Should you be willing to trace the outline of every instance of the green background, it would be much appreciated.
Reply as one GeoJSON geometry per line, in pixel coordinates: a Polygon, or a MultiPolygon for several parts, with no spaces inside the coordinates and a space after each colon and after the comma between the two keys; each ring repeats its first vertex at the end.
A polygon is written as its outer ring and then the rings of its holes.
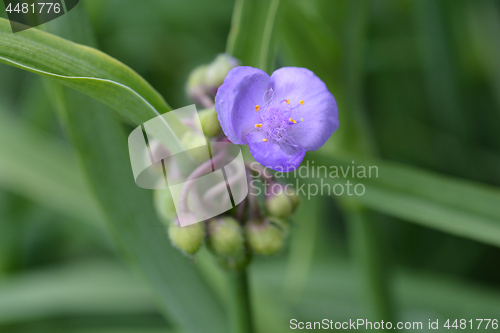
{"type": "MultiPolygon", "coordinates": [[[[134,69],[162,95],[169,105],[158,99],[154,107],[176,108],[191,104],[185,93],[186,78],[194,67],[209,62],[226,50],[231,24],[240,26],[227,48],[245,63],[271,71],[282,66],[308,67],[323,79],[338,100],[340,128],[322,149],[307,154],[306,159],[319,165],[378,165],[379,178],[365,180],[366,194],[361,197],[317,196],[303,201],[294,219],[289,247],[280,256],[255,259],[249,270],[256,326],[258,332],[289,332],[289,320],[312,321],[326,318],[336,321],[365,318],[417,321],[456,319],[498,318],[500,311],[500,102],[500,1],[444,0],[380,1],[280,0],[275,19],[268,14],[274,1],[240,1],[242,15],[233,17],[233,1],[85,0],[69,13],[41,28],[55,34],[96,48],[134,69]]],[[[195,261],[172,250],[152,210],[151,192],[135,188],[127,154],[126,136],[136,125],[110,111],[108,106],[118,109],[129,100],[106,106],[28,72],[1,64],[0,69],[0,332],[219,332],[227,327],[225,276],[203,251],[195,261]],[[65,100],[70,107],[54,108],[65,100]]],[[[18,56],[6,39],[0,38],[0,57],[18,56]]],[[[150,100],[157,98],[147,86],[133,78],[137,91],[143,90],[150,100]]],[[[320,179],[302,179],[307,184],[318,183],[320,179]]],[[[140,119],[147,119],[147,113],[135,114],[140,119]]],[[[2,2],[0,14],[6,17],[2,2]]],[[[20,49],[30,45],[27,39],[20,49]]]]}

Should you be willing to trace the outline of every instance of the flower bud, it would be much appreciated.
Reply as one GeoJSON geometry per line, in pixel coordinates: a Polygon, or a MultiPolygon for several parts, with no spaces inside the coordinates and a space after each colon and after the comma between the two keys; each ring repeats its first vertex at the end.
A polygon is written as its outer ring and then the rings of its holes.
{"type": "Polygon", "coordinates": [[[284,218],[288,217],[293,214],[294,209],[292,200],[284,193],[282,193],[270,196],[266,198],[266,206],[268,214],[272,216],[280,218],[284,218]]]}
{"type": "MultiPolygon", "coordinates": [[[[231,69],[240,65],[240,63],[237,59],[233,57],[228,54],[224,53],[225,54],[219,54],[213,62],[209,64],[208,68],[206,72],[206,83],[208,87],[214,88],[218,88],[223,82],[228,73],[231,69]]],[[[212,93],[215,94],[216,91],[212,93]]]]}
{"type": "Polygon", "coordinates": [[[247,239],[250,246],[255,253],[263,255],[273,255],[278,253],[283,249],[288,233],[288,227],[284,221],[276,218],[268,218],[263,221],[259,220],[251,220],[246,226],[247,239]]]}
{"type": "Polygon", "coordinates": [[[213,105],[213,98],[216,94],[218,89],[222,84],[226,76],[231,69],[239,65],[239,61],[227,54],[220,54],[213,62],[207,65],[203,65],[196,68],[192,71],[189,77],[186,88],[189,97],[197,103],[207,106],[211,103],[213,105]]]}
{"type": "Polygon", "coordinates": [[[156,189],[154,192],[154,205],[157,213],[161,218],[161,220],[167,224],[174,220],[176,215],[176,211],[175,207],[170,190],[168,189],[156,189]]]}
{"type": "Polygon", "coordinates": [[[174,223],[171,223],[168,229],[169,237],[173,245],[188,255],[194,255],[200,248],[204,241],[205,233],[204,223],[197,223],[193,224],[183,227],[180,226],[177,219],[176,219],[174,223]]]}
{"type": "Polygon", "coordinates": [[[266,199],[266,205],[267,211],[270,216],[281,218],[286,218],[292,215],[299,203],[299,198],[296,192],[281,185],[275,184],[270,188],[274,191],[266,199]],[[274,190],[278,186],[280,187],[278,191],[274,190]]]}
{"type": "Polygon", "coordinates": [[[241,256],[244,251],[244,239],[243,230],[239,223],[234,219],[230,217],[225,217],[223,218],[216,218],[209,221],[207,225],[208,237],[209,235],[208,242],[209,248],[216,254],[223,257],[228,257],[235,258],[241,256]]]}
{"type": "Polygon", "coordinates": [[[204,134],[209,137],[214,137],[221,133],[222,133],[222,129],[216,113],[215,108],[211,108],[209,109],[201,110],[199,113],[200,120],[202,129],[204,134]]]}
{"type": "Polygon", "coordinates": [[[206,85],[205,80],[206,82],[206,73],[208,69],[208,65],[204,65],[197,67],[193,70],[189,76],[186,88],[189,97],[196,101],[199,101],[199,96],[205,94],[206,85]]]}

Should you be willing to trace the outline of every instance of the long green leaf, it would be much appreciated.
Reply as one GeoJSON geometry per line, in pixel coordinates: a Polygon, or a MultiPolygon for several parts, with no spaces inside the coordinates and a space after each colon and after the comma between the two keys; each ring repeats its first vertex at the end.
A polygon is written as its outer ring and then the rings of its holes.
{"type": "Polygon", "coordinates": [[[225,321],[222,308],[193,265],[175,249],[170,245],[165,228],[156,215],[153,208],[151,191],[140,189],[134,182],[129,161],[126,136],[116,117],[111,113],[103,111],[100,103],[66,89],[64,95],[67,106],[63,111],[69,136],[80,157],[80,162],[92,188],[109,222],[111,234],[117,241],[123,252],[139,266],[155,289],[159,301],[166,314],[174,316],[174,320],[191,332],[223,332],[225,321]],[[84,106],[93,110],[86,113],[78,106],[84,106]]]}
{"type": "MultiPolygon", "coordinates": [[[[48,82],[53,92],[67,132],[80,159],[81,165],[94,194],[101,205],[109,223],[111,234],[116,240],[125,256],[131,259],[133,263],[138,265],[153,287],[164,314],[189,332],[224,332],[225,320],[221,306],[193,265],[175,249],[170,245],[164,225],[159,221],[153,208],[151,191],[141,189],[134,183],[127,151],[127,141],[123,129],[116,116],[106,110],[105,106],[83,95],[48,82]]],[[[75,17],[82,28],[88,25],[84,17],[75,17]]],[[[54,30],[68,33],[66,28],[69,22],[54,30]]],[[[78,36],[86,43],[90,36],[78,36]]]]}
{"type": "Polygon", "coordinates": [[[231,30],[228,39],[226,51],[242,61],[243,65],[253,66],[266,71],[272,70],[272,64],[274,57],[274,51],[272,48],[275,24],[280,3],[280,0],[237,0],[234,7],[231,30]]]}
{"type": "Polygon", "coordinates": [[[73,264],[67,266],[29,272],[6,278],[0,279],[0,325],[43,318],[54,317],[63,313],[67,315],[90,315],[139,313],[148,311],[155,312],[155,306],[152,295],[146,286],[135,280],[129,272],[115,263],[100,261],[92,261],[73,264]]]}
{"type": "Polygon", "coordinates": [[[354,155],[336,152],[334,157],[326,152],[316,152],[311,155],[317,164],[329,166],[328,175],[333,167],[339,167],[340,178],[332,178],[328,176],[306,180],[321,184],[322,181],[332,186],[337,183],[345,184],[347,179],[354,183],[362,183],[366,189],[365,195],[343,196],[375,210],[419,224],[463,237],[494,245],[500,246],[500,190],[494,187],[442,175],[412,167],[375,159],[362,158],[354,155]],[[366,167],[368,177],[369,166],[375,166],[379,170],[372,169],[372,178],[358,178],[357,173],[360,169],[355,167],[355,178],[350,168],[346,178],[342,178],[341,167],[346,171],[348,167],[352,168],[353,165],[366,167]]]}
{"type": "Polygon", "coordinates": [[[128,270],[114,262],[101,260],[90,260],[66,265],[34,270],[17,274],[6,278],[0,278],[0,332],[34,332],[34,327],[50,327],[50,332],[66,332],[70,331],[111,333],[115,332],[142,333],[164,333],[175,332],[167,328],[167,323],[159,316],[150,290],[143,284],[136,280],[128,270]]]}
{"type": "MultiPolygon", "coordinates": [[[[441,324],[448,318],[479,318],[491,316],[496,316],[500,308],[500,291],[497,287],[475,284],[468,280],[464,281],[452,276],[445,276],[404,269],[396,271],[391,285],[398,305],[406,320],[423,320],[425,326],[428,319],[440,319],[441,324]],[[446,319],[441,322],[442,317],[446,319]]],[[[343,321],[355,318],[366,318],[363,310],[357,276],[352,269],[351,263],[338,258],[320,262],[313,267],[311,277],[308,281],[301,304],[290,309],[288,304],[282,300],[277,292],[282,284],[281,274],[283,267],[275,264],[265,265],[254,277],[256,286],[255,291],[257,295],[278,302],[279,309],[291,311],[287,318],[297,318],[297,320],[321,320],[330,316],[335,313],[334,321],[343,321]]]]}
{"type": "MultiPolygon", "coordinates": [[[[0,62],[32,72],[52,79],[69,87],[73,88],[101,101],[139,125],[171,109],[159,94],[141,77],[128,67],[109,56],[95,49],[74,43],[36,29],[30,29],[21,33],[13,34],[8,21],[0,18],[0,62]]],[[[170,126],[184,127],[179,121],[174,124],[165,123],[164,134],[169,140],[163,143],[170,147],[174,151],[183,151],[182,146],[170,126]]]]}
{"type": "Polygon", "coordinates": [[[76,169],[76,164],[70,150],[70,147],[60,140],[40,131],[10,115],[2,104],[0,107],[0,187],[21,195],[55,211],[102,228],[103,217],[96,203],[85,186],[80,174],[76,169]]]}
{"type": "MultiPolygon", "coordinates": [[[[71,217],[103,227],[104,218],[89,191],[82,181],[80,173],[69,150],[60,140],[53,138],[10,116],[0,108],[0,186],[6,188],[71,217]]],[[[161,299],[160,303],[165,307],[165,302],[176,303],[176,297],[191,303],[184,310],[183,319],[191,325],[196,325],[196,319],[191,323],[190,314],[205,321],[208,332],[212,318],[205,318],[198,316],[198,311],[202,312],[223,324],[224,320],[220,318],[220,306],[212,304],[212,295],[208,296],[203,287],[204,283],[198,276],[191,265],[174,250],[165,238],[165,233],[151,209],[152,205],[147,191],[135,187],[130,171],[116,174],[117,170],[115,163],[126,169],[129,163],[125,156],[126,140],[122,134],[122,142],[108,142],[108,148],[114,153],[101,159],[86,156],[85,162],[111,174],[115,174],[115,178],[124,177],[124,184],[140,195],[139,201],[134,198],[124,202],[122,196],[112,201],[121,207],[108,206],[112,210],[130,209],[145,212],[133,214],[137,221],[147,233],[153,234],[152,238],[142,235],[143,248],[139,245],[131,246],[133,254],[125,243],[132,237],[138,236],[137,225],[129,230],[128,223],[133,215],[128,213],[127,219],[119,218],[114,220],[112,228],[114,238],[120,238],[119,232],[125,233],[126,240],[120,241],[128,256],[136,258],[138,251],[145,261],[147,275],[159,289],[156,297],[161,299]],[[121,163],[114,158],[115,150],[120,151],[121,163]],[[167,293],[169,288],[177,292],[175,298],[167,293]],[[163,275],[177,276],[174,283],[163,275]],[[155,252],[150,253],[152,245],[159,247],[155,252]],[[134,202],[133,208],[127,208],[127,202],[134,202]],[[209,310],[205,309],[204,304],[208,304],[209,310]]],[[[92,132],[92,119],[98,119],[91,117],[87,121],[90,132],[99,134],[94,141],[84,141],[92,148],[101,146],[100,137],[106,130],[92,132]]],[[[116,195],[114,191],[122,192],[114,186],[110,186],[108,180],[100,183],[109,193],[102,194],[111,196],[116,195]]],[[[103,106],[98,104],[94,105],[97,115],[103,106]]],[[[112,113],[104,112],[102,117],[112,117],[112,113]]],[[[198,328],[191,330],[197,332],[198,328]]]]}

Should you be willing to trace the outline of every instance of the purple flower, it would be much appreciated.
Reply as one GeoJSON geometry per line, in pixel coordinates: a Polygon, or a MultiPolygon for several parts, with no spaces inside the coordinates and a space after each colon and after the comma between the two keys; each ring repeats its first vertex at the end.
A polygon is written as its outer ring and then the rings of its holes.
{"type": "Polygon", "coordinates": [[[335,99],[326,86],[314,73],[305,68],[287,67],[276,70],[271,77],[262,70],[250,67],[242,66],[231,69],[226,77],[215,98],[215,108],[224,133],[233,144],[248,144],[252,156],[262,165],[278,171],[286,172],[295,170],[303,160],[306,151],[316,150],[322,146],[339,126],[337,105],[335,99]]]}

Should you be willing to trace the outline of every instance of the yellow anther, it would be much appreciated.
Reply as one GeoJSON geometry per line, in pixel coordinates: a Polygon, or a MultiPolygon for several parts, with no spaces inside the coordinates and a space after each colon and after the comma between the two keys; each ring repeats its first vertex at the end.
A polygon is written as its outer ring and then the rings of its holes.
{"type": "Polygon", "coordinates": [[[267,142],[268,141],[265,137],[263,140],[263,142],[267,142]]]}
{"type": "Polygon", "coordinates": [[[305,120],[302,118],[300,118],[300,121],[303,122],[305,120]]]}
{"type": "Polygon", "coordinates": [[[295,124],[298,123],[296,121],[291,118],[289,118],[289,121],[295,124]]]}
{"type": "Polygon", "coordinates": [[[289,104],[290,102],[290,100],[288,99],[286,99],[286,103],[289,104]]]}
{"type": "Polygon", "coordinates": [[[303,99],[302,101],[301,99],[299,103],[302,105],[304,105],[303,99]]]}
{"type": "Polygon", "coordinates": [[[262,124],[255,124],[255,128],[261,128],[262,126],[262,124]]]}
{"type": "Polygon", "coordinates": [[[257,113],[259,111],[260,107],[261,106],[257,105],[255,107],[257,113]]]}

